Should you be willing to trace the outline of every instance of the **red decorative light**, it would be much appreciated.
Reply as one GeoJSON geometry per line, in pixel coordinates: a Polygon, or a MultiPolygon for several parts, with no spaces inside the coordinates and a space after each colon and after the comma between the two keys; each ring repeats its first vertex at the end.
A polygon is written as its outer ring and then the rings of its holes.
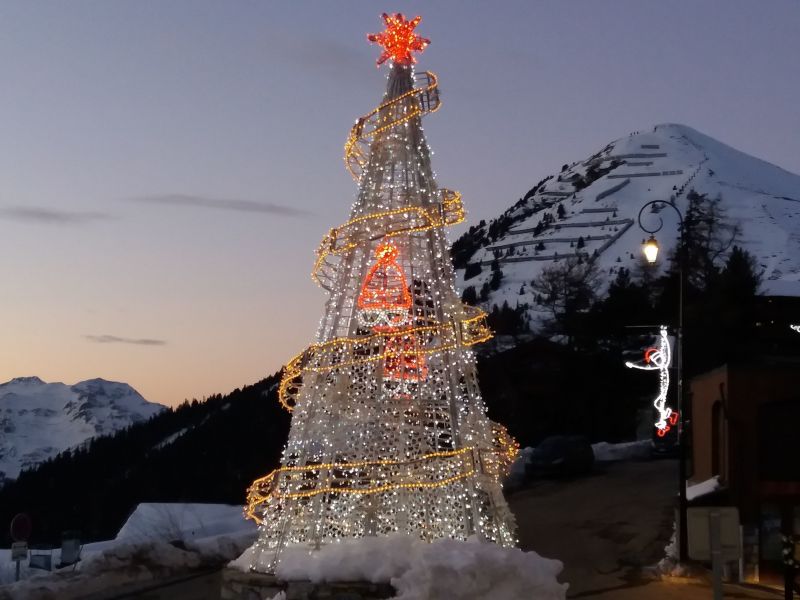
{"type": "Polygon", "coordinates": [[[645,363],[649,364],[651,361],[652,354],[659,351],[658,348],[651,348],[653,347],[649,348],[645,351],[644,356],[645,363]]]}
{"type": "Polygon", "coordinates": [[[428,374],[428,370],[424,356],[418,352],[416,341],[407,335],[400,334],[389,339],[386,344],[386,356],[384,364],[384,379],[397,384],[402,395],[408,393],[408,384],[417,383],[426,379],[428,374]]]}
{"type": "Polygon", "coordinates": [[[385,242],[376,249],[375,255],[377,260],[367,273],[357,300],[357,306],[360,311],[360,319],[363,324],[377,331],[390,331],[408,322],[412,300],[403,271],[397,262],[398,250],[391,242],[385,242]]]}
{"type": "Polygon", "coordinates": [[[422,52],[431,41],[414,34],[414,30],[421,20],[421,16],[417,16],[408,22],[402,13],[397,13],[390,15],[383,13],[382,17],[386,25],[385,31],[375,34],[368,34],[367,38],[370,42],[377,43],[383,47],[384,51],[377,60],[378,66],[390,58],[397,64],[408,65],[416,62],[411,52],[422,52]]]}

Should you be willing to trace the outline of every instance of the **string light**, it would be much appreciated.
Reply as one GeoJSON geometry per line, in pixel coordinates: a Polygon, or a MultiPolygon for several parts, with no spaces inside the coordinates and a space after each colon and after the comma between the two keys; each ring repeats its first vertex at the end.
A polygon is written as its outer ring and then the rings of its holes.
{"type": "MultiPolygon", "coordinates": [[[[248,506],[246,510],[249,517],[260,524],[260,508],[266,502],[279,500],[283,498],[293,498],[310,497],[325,493],[355,493],[365,495],[379,493],[395,489],[430,488],[441,487],[460,479],[474,474],[474,460],[454,463],[454,468],[464,472],[434,481],[422,481],[418,480],[365,486],[363,473],[358,479],[359,487],[353,487],[354,481],[343,480],[340,485],[282,494],[279,490],[279,477],[283,475],[292,475],[331,470],[362,470],[367,467],[402,467],[428,465],[437,459],[446,459],[462,457],[474,453],[475,448],[467,447],[447,452],[433,452],[411,460],[400,460],[390,459],[344,463],[329,463],[296,467],[282,467],[255,481],[248,491],[248,506]]],[[[384,474],[380,479],[386,480],[384,474]]]]}
{"type": "Polygon", "coordinates": [[[790,329],[794,330],[796,332],[800,333],[800,324],[792,324],[791,326],[790,324],[790,329]]]}
{"type": "Polygon", "coordinates": [[[330,231],[322,240],[317,251],[317,257],[312,273],[312,279],[324,288],[329,289],[328,283],[332,280],[336,265],[328,260],[332,257],[338,257],[355,249],[368,231],[380,231],[382,239],[422,232],[439,227],[456,225],[464,221],[465,215],[460,193],[440,188],[441,208],[426,208],[418,206],[411,206],[359,216],[330,231]]]}
{"type": "Polygon", "coordinates": [[[669,369],[671,362],[671,350],[666,326],[660,326],[659,347],[645,349],[643,365],[630,362],[625,363],[626,367],[644,370],[659,370],[659,393],[653,403],[659,415],[655,424],[657,435],[662,438],[677,422],[679,413],[666,406],[670,380],[669,375],[669,369]]]}
{"type": "MultiPolygon", "coordinates": [[[[378,332],[372,335],[355,338],[346,337],[334,339],[327,342],[314,344],[290,360],[285,367],[279,386],[279,401],[284,408],[291,412],[295,403],[294,399],[300,394],[301,386],[298,380],[308,373],[321,372],[386,360],[387,356],[386,347],[388,341],[396,336],[395,332],[378,332]]],[[[464,306],[462,308],[467,316],[456,325],[449,324],[412,327],[403,330],[403,334],[410,337],[417,336],[438,339],[439,343],[412,351],[405,352],[406,355],[424,356],[438,354],[457,348],[459,344],[466,347],[487,341],[493,337],[487,322],[487,314],[477,308],[464,306]]]]}
{"type": "Polygon", "coordinates": [[[415,77],[415,85],[410,90],[383,103],[365,115],[356,120],[346,141],[344,158],[346,166],[354,180],[358,182],[368,161],[369,151],[369,143],[373,138],[413,119],[438,110],[440,106],[438,91],[438,79],[434,73],[427,71],[415,77]],[[411,109],[399,110],[404,103],[412,102],[411,109]]]}
{"type": "Polygon", "coordinates": [[[465,220],[460,193],[438,187],[430,162],[431,153],[420,125],[421,117],[439,109],[438,81],[433,73],[414,74],[411,53],[424,47],[428,40],[408,42],[419,19],[408,22],[399,14],[387,19],[387,31],[376,36],[393,59],[382,104],[355,122],[345,144],[345,163],[360,187],[348,221],[325,235],[317,251],[312,277],[329,292],[315,342],[287,363],[278,388],[279,402],[292,413],[292,423],[280,468],[254,482],[248,492],[247,516],[260,524],[252,568],[273,573],[286,544],[303,544],[312,549],[347,538],[403,532],[424,540],[480,538],[507,546],[516,545],[514,518],[502,495],[501,481],[519,449],[507,430],[489,419],[478,388],[473,346],[492,337],[484,312],[461,303],[444,228],[465,220]]]}

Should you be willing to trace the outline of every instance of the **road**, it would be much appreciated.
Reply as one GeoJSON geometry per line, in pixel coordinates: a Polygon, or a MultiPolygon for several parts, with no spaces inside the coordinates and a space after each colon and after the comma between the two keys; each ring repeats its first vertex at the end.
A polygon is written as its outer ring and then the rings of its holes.
{"type": "MultiPolygon", "coordinates": [[[[560,579],[570,584],[568,598],[615,600],[704,600],[712,597],[710,588],[705,585],[683,581],[660,581],[642,572],[643,568],[656,564],[664,555],[664,548],[671,534],[678,476],[676,460],[629,461],[600,464],[593,476],[568,480],[541,481],[510,496],[509,503],[516,516],[521,547],[526,550],[533,550],[546,557],[559,559],[566,565],[560,579]]],[[[727,585],[725,598],[776,598],[774,593],[727,585]]]]}
{"type": "Polygon", "coordinates": [[[214,600],[220,599],[221,569],[213,569],[213,570],[174,577],[170,579],[162,580],[148,584],[141,583],[120,587],[101,593],[83,597],[83,600],[214,600]]]}

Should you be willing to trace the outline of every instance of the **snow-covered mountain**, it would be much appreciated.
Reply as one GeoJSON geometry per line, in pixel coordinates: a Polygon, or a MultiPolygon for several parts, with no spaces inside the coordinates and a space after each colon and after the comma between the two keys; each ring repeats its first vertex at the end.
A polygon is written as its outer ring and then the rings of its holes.
{"type": "MultiPolygon", "coordinates": [[[[640,261],[642,241],[646,236],[636,222],[641,207],[650,200],[671,200],[685,213],[689,191],[722,198],[721,205],[731,220],[740,224],[743,232],[737,243],[752,253],[763,271],[762,293],[800,297],[800,177],[726,145],[685,125],[665,124],[618,139],[583,161],[564,166],[561,171],[541,182],[497,219],[474,227],[454,244],[458,288],[473,286],[476,292],[493,276],[489,267],[496,258],[503,273],[501,284],[482,305],[486,308],[508,301],[510,306],[530,304],[530,317],[537,318],[531,282],[544,267],[579,253],[594,258],[608,283],[620,267],[632,268],[640,261]],[[469,273],[465,273],[467,264],[473,264],[469,273]],[[479,262],[482,271],[474,276],[479,262]]],[[[663,218],[664,226],[657,236],[664,257],[678,240],[678,220],[675,211],[666,206],[657,214],[643,213],[643,221],[652,226],[663,218]]]]}
{"type": "Polygon", "coordinates": [[[19,377],[0,385],[0,481],[16,478],[20,471],[33,466],[65,450],[79,445],[95,436],[108,434],[149,418],[163,410],[165,406],[148,402],[128,384],[97,379],[83,381],[71,386],[61,383],[46,383],[37,377],[19,377]]]}

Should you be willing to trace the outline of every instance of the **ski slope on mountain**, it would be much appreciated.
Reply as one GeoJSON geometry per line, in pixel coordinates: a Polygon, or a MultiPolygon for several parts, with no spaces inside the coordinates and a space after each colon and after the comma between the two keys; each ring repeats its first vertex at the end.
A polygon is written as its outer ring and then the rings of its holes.
{"type": "Polygon", "coordinates": [[[96,436],[109,434],[151,417],[165,409],[162,405],[148,402],[128,384],[97,379],[87,380],[71,386],[63,383],[47,383],[36,377],[20,377],[0,385],[0,481],[16,478],[21,470],[32,467],[67,449],[75,447],[96,436]]]}
{"type": "MultiPolygon", "coordinates": [[[[763,294],[800,296],[800,177],[726,145],[685,125],[665,124],[618,139],[585,160],[574,163],[543,182],[495,220],[494,235],[490,235],[491,222],[472,231],[474,242],[468,259],[459,265],[457,283],[461,290],[472,285],[477,292],[491,277],[490,264],[496,259],[503,273],[502,283],[483,305],[487,308],[507,301],[511,307],[528,303],[531,318],[536,318],[535,295],[530,284],[547,265],[579,255],[595,260],[606,286],[620,267],[633,268],[640,262],[642,240],[646,235],[635,222],[642,206],[652,200],[672,201],[683,213],[687,209],[687,195],[691,190],[719,198],[727,217],[741,226],[742,233],[736,243],[752,253],[763,275],[763,294]],[[464,263],[480,263],[483,272],[465,281],[464,263]]],[[[678,240],[678,219],[674,210],[665,206],[656,215],[646,211],[641,217],[651,229],[663,218],[664,227],[657,235],[661,251],[660,265],[678,240]]]]}

